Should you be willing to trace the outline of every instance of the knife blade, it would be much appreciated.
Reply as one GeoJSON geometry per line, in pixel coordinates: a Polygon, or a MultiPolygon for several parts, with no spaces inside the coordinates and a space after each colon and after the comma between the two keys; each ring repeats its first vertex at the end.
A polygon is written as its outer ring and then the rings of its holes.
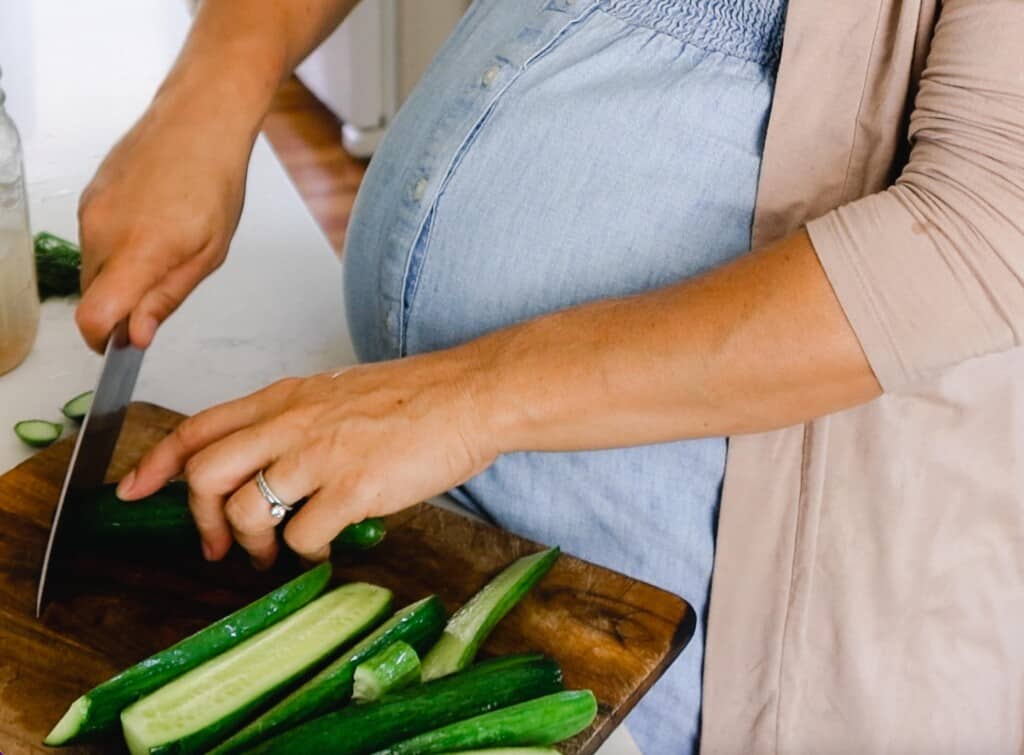
{"type": "Polygon", "coordinates": [[[142,362],[144,352],[131,345],[128,334],[128,320],[123,320],[114,329],[109,338],[105,351],[103,364],[90,409],[81,425],[51,524],[38,585],[36,603],[36,618],[41,615],[46,595],[46,589],[57,544],[62,514],[69,497],[102,484],[116,445],[142,362]]]}

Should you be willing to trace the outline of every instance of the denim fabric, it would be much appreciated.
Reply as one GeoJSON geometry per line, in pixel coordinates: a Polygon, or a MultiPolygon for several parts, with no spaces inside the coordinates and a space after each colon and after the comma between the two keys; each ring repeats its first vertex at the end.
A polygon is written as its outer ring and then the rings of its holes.
{"type": "MultiPolygon", "coordinates": [[[[589,300],[640,292],[693,276],[748,250],[758,174],[782,30],[782,0],[476,0],[391,127],[364,180],[350,224],[345,259],[345,287],[353,338],[361,359],[378,360],[451,346],[511,323],[589,300]]],[[[506,456],[451,494],[465,506],[508,529],[671,590],[689,600],[702,619],[692,644],[628,718],[629,728],[646,754],[690,753],[698,737],[703,636],[726,440],[715,438],[628,449],[579,453],[520,453],[506,456]]]]}

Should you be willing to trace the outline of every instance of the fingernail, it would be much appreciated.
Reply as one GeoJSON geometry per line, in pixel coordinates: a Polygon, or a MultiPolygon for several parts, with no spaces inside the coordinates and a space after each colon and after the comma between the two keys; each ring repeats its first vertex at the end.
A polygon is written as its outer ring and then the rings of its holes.
{"type": "Polygon", "coordinates": [[[212,561],[212,549],[210,545],[206,541],[202,541],[201,546],[203,555],[206,561],[212,561]]]}
{"type": "Polygon", "coordinates": [[[269,570],[272,565],[272,562],[265,560],[255,558],[251,558],[250,561],[253,568],[258,571],[265,571],[269,570]]]}
{"type": "Polygon", "coordinates": [[[136,478],[136,470],[132,469],[128,474],[124,476],[117,486],[116,493],[117,497],[123,499],[130,494],[136,478]]]}

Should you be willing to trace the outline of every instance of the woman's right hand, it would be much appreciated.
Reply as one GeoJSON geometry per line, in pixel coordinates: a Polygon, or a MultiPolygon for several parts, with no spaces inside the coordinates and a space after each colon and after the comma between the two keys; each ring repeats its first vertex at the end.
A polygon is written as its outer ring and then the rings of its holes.
{"type": "Polygon", "coordinates": [[[247,165],[256,134],[230,128],[206,111],[190,110],[188,103],[172,103],[158,97],[148,111],[108,154],[82,195],[79,208],[83,295],[76,313],[77,326],[91,348],[102,353],[109,334],[120,320],[128,316],[131,342],[141,349],[149,346],[159,325],[182,303],[191,291],[223,262],[242,207],[247,165]]]}

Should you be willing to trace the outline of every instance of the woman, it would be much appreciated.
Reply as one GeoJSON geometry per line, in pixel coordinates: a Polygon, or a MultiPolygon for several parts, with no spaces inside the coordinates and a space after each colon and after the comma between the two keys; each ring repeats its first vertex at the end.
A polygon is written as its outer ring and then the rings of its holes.
{"type": "MultiPolygon", "coordinates": [[[[1019,751],[1023,745],[1024,643],[1014,628],[1024,615],[1020,387],[1024,318],[1024,152],[1023,3],[1011,0],[866,0],[824,4],[775,0],[477,0],[394,123],[365,177],[344,255],[350,324],[365,366],[281,383],[188,420],[121,482],[120,495],[136,500],[185,470],[207,558],[219,559],[236,540],[262,568],[277,555],[276,521],[257,476],[285,503],[311,497],[282,533],[287,545],[308,559],[325,559],[332,536],[350,521],[397,510],[443,491],[503,526],[681,593],[708,619],[687,651],[630,717],[631,730],[647,753],[705,752],[1019,751]],[[717,528],[714,597],[706,614],[717,528]]],[[[340,0],[209,2],[200,11],[185,48],[149,110],[106,160],[82,199],[81,230],[86,262],[78,324],[94,349],[124,315],[139,347],[223,257],[240,211],[247,155],[277,83],[354,5],[340,0]]]]}

